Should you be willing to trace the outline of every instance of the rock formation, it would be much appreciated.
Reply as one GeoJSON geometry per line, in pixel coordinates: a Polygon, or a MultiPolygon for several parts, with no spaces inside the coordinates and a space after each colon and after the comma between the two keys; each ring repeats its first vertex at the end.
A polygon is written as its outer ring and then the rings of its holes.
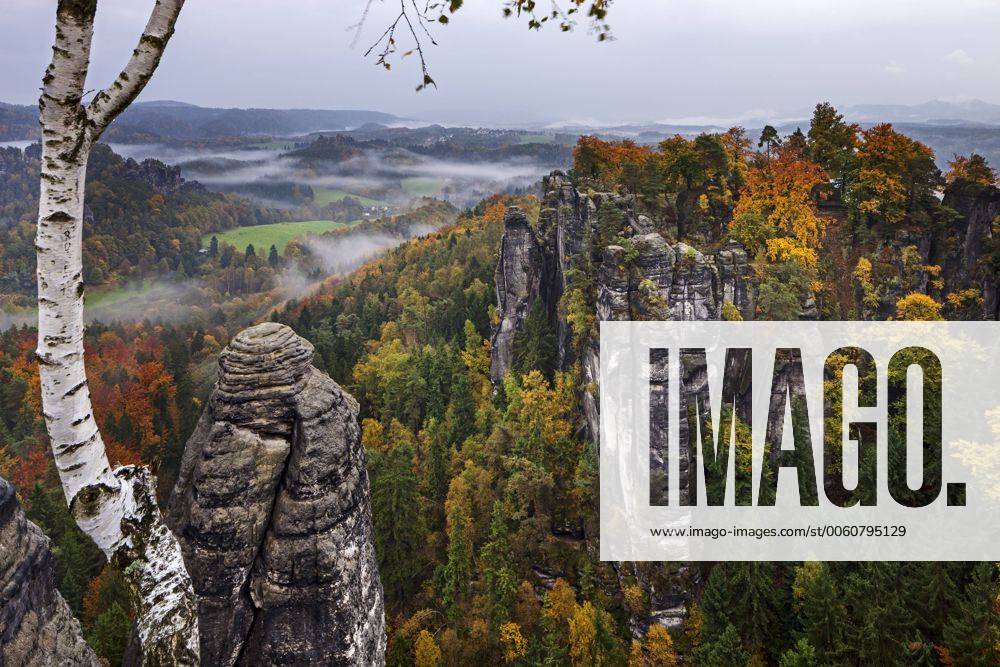
{"type": "Polygon", "coordinates": [[[504,221],[504,233],[501,241],[500,258],[495,273],[495,281],[500,323],[493,333],[492,344],[491,374],[494,382],[500,381],[513,365],[513,349],[514,339],[527,317],[529,310],[540,297],[540,291],[546,263],[539,242],[523,211],[517,207],[511,207],[506,210],[504,221]]]}
{"type": "MultiPolygon", "coordinates": [[[[728,301],[744,319],[753,319],[755,290],[747,253],[740,245],[732,242],[710,252],[669,240],[655,222],[635,212],[634,198],[610,193],[582,193],[559,171],[544,179],[544,195],[538,223],[533,229],[522,211],[512,207],[507,213],[496,274],[499,320],[493,336],[491,374],[497,383],[512,367],[515,341],[531,308],[540,300],[556,330],[559,346],[558,367],[565,370],[578,361],[580,368],[581,434],[597,445],[599,426],[597,386],[599,375],[599,349],[596,329],[582,349],[572,349],[570,328],[559,300],[571,289],[574,276],[587,275],[590,282],[588,299],[596,320],[719,320],[728,301]],[[593,245],[600,232],[603,215],[613,214],[621,219],[621,231],[613,244],[598,248],[593,245]]],[[[698,586],[698,571],[678,565],[623,563],[613,565],[623,586],[629,577],[639,582],[651,600],[649,615],[636,614],[629,623],[639,637],[651,622],[674,628],[685,618],[687,594],[698,586]]],[[[689,458],[681,452],[682,468],[685,472],[689,458]]],[[[663,450],[650,453],[662,464],[663,450]]]]}
{"type": "Polygon", "coordinates": [[[952,208],[960,214],[959,223],[954,227],[957,237],[954,241],[956,251],[950,261],[945,264],[945,273],[951,289],[969,286],[979,288],[983,298],[983,319],[1000,320],[1000,282],[997,277],[996,266],[990,264],[988,255],[998,242],[995,237],[1000,216],[1000,189],[993,186],[985,187],[972,184],[964,184],[948,187],[943,204],[952,208]]]}
{"type": "Polygon", "coordinates": [[[181,541],[184,557],[198,595],[202,662],[207,665],[384,664],[385,640],[383,598],[374,549],[365,456],[360,440],[357,403],[330,378],[310,365],[314,348],[286,326],[268,322],[240,332],[220,356],[218,382],[184,453],[180,475],[171,500],[168,522],[181,541]]]}
{"type": "MultiPolygon", "coordinates": [[[[522,211],[514,206],[507,211],[496,273],[499,319],[492,341],[491,376],[498,383],[513,365],[515,336],[521,331],[530,308],[540,299],[556,329],[559,347],[558,366],[565,370],[575,361],[580,361],[582,386],[595,387],[599,373],[599,352],[595,332],[593,343],[575,355],[569,346],[570,329],[560,308],[560,300],[567,291],[571,274],[591,271],[594,277],[594,314],[598,320],[708,320],[721,318],[724,304],[730,302],[745,320],[754,318],[754,289],[747,252],[739,244],[729,243],[708,254],[684,243],[668,241],[648,217],[634,214],[634,198],[610,193],[584,194],[577,190],[561,172],[554,172],[544,180],[545,193],[537,227],[533,228],[522,211]],[[598,249],[591,246],[607,204],[621,213],[628,248],[617,244],[598,249]]],[[[599,425],[597,397],[587,390],[581,397],[584,421],[582,431],[596,442],[599,425]]]]}
{"type": "Polygon", "coordinates": [[[83,640],[80,625],[56,588],[53,555],[49,548],[49,542],[38,527],[28,520],[18,502],[12,485],[0,478],[0,666],[65,665],[99,665],[98,659],[83,640]]]}

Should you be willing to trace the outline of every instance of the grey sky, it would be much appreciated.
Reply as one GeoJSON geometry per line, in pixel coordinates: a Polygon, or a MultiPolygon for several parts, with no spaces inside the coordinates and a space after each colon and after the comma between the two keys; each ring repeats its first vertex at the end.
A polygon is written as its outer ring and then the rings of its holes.
{"type": "MultiPolygon", "coordinates": [[[[394,0],[376,4],[359,45],[351,50],[348,28],[360,15],[362,0],[188,0],[165,58],[143,99],[176,99],[209,106],[369,108],[418,117],[449,109],[494,122],[532,120],[595,120],[603,122],[704,118],[734,119],[750,113],[781,118],[827,98],[836,103],[919,103],[933,98],[954,100],[976,98],[1000,104],[1000,0],[617,0],[610,15],[616,41],[598,45],[583,27],[569,36],[549,29],[536,33],[500,16],[501,0],[470,0],[449,26],[434,30],[439,46],[428,49],[432,73],[441,88],[416,94],[417,64],[412,56],[385,73],[363,58],[363,51],[391,18],[394,0]]],[[[0,100],[27,104],[35,99],[50,47],[55,0],[0,0],[0,100]]],[[[152,0],[100,0],[90,88],[106,84],[130,53],[152,0]]]]}

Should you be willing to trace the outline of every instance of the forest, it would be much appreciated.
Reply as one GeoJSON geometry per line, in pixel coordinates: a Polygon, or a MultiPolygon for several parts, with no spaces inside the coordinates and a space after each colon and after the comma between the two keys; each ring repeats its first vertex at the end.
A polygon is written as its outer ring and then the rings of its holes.
{"type": "MultiPolygon", "coordinates": [[[[513,365],[500,382],[491,382],[491,340],[502,316],[496,300],[496,272],[506,213],[517,206],[541,238],[546,234],[548,193],[488,197],[447,224],[405,243],[309,296],[275,304],[267,318],[290,326],[316,347],[314,363],[358,399],[370,478],[374,536],[385,598],[389,665],[706,665],[994,665],[1000,661],[1000,585],[994,563],[615,563],[597,558],[597,446],[584,427],[585,359],[596,337],[597,307],[611,256],[635,274],[639,252],[629,221],[644,220],[658,233],[691,249],[683,264],[720,248],[744,248],[752,300],[717,304],[722,319],[996,319],[1000,254],[997,173],[980,155],[954,156],[943,174],[932,150],[884,123],[861,129],[824,102],[816,107],[810,127],[784,135],[768,125],[758,139],[738,127],[723,133],[671,137],[652,145],[585,136],[575,145],[568,183],[595,203],[595,223],[582,237],[557,304],[536,301],[513,340],[513,365]]],[[[161,502],[174,485],[182,449],[214,381],[216,356],[246,322],[222,312],[194,323],[91,324],[86,332],[87,362],[96,413],[113,462],[145,462],[157,470],[161,502]]],[[[92,214],[84,262],[95,284],[160,269],[230,282],[219,293],[266,291],[268,284],[246,281],[247,269],[276,268],[288,258],[216,244],[199,254],[202,235],[270,215],[237,199],[178,182],[176,171],[125,161],[99,146],[91,162],[87,195],[92,214]]],[[[131,622],[122,578],[73,523],[65,507],[41,418],[33,330],[23,325],[0,333],[0,476],[14,481],[28,514],[53,541],[59,589],[81,621],[89,644],[112,665],[121,662],[131,622]]],[[[4,239],[0,257],[4,293],[25,294],[33,282],[30,212],[32,157],[5,150],[4,239]]],[[[640,281],[633,318],[663,314],[655,294],[640,281]]]]}

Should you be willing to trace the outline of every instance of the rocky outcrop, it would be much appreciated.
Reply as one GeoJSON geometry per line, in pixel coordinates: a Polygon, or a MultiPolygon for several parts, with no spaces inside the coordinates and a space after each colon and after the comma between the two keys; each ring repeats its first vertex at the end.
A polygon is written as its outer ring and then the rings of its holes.
{"type": "MultiPolygon", "coordinates": [[[[532,306],[540,300],[557,330],[559,347],[558,368],[565,370],[578,362],[581,411],[580,434],[596,447],[599,435],[598,385],[600,356],[596,330],[590,332],[589,341],[575,348],[569,343],[573,336],[559,300],[572,289],[584,291],[597,321],[660,320],[705,320],[722,318],[725,304],[730,303],[743,319],[753,319],[755,287],[746,250],[734,242],[708,252],[670,239],[662,232],[665,224],[636,213],[634,198],[610,193],[582,193],[562,173],[555,171],[542,182],[545,191],[537,226],[533,229],[519,209],[508,209],[496,275],[500,322],[494,331],[491,372],[494,382],[499,382],[512,367],[514,340],[532,306]],[[598,238],[615,240],[605,247],[594,247],[598,238]],[[610,230],[604,216],[613,216],[610,230]]],[[[672,567],[657,563],[631,564],[614,564],[621,588],[637,581],[651,602],[648,611],[634,611],[629,625],[639,638],[652,622],[674,628],[684,620],[689,592],[698,586],[698,571],[682,566],[672,567]]],[[[651,450],[653,469],[662,469],[666,450],[665,432],[652,437],[662,445],[651,450]]],[[[661,402],[666,410],[666,366],[661,364],[659,376],[654,369],[654,381],[661,382],[661,402]]],[[[662,502],[666,477],[654,481],[653,492],[662,502]]],[[[682,453],[682,474],[688,473],[689,459],[682,453]]]]}
{"type": "Polygon", "coordinates": [[[955,184],[947,189],[943,204],[958,212],[960,217],[955,227],[956,237],[953,242],[957,249],[945,266],[945,276],[950,290],[972,287],[979,288],[983,298],[983,319],[1000,319],[1000,284],[996,267],[990,265],[987,256],[995,248],[998,241],[995,237],[997,221],[1000,217],[1000,189],[993,186],[986,187],[973,184],[955,184]]]}
{"type": "Polygon", "coordinates": [[[682,321],[695,321],[716,319],[721,305],[718,298],[718,287],[715,273],[709,259],[703,253],[684,243],[678,243],[677,248],[678,261],[675,270],[675,275],[670,294],[670,309],[671,319],[682,321]]]}
{"type": "Polygon", "coordinates": [[[12,485],[0,478],[0,665],[20,666],[39,665],[99,665],[99,660],[83,640],[80,625],[56,588],[54,559],[48,540],[37,526],[28,520],[18,502],[12,485]]]}
{"type": "Polygon", "coordinates": [[[179,539],[198,596],[202,663],[211,665],[384,664],[385,637],[383,599],[375,555],[369,504],[369,484],[357,420],[358,404],[330,378],[310,365],[314,348],[286,326],[268,322],[240,332],[220,356],[218,381],[195,431],[186,445],[180,475],[171,500],[168,521],[179,539]]]}
{"type": "Polygon", "coordinates": [[[491,347],[491,375],[494,382],[499,382],[507,373],[514,363],[514,339],[521,330],[530,310],[541,296],[543,282],[550,284],[546,270],[548,265],[540,243],[525,214],[520,208],[511,206],[506,210],[504,220],[504,231],[499,251],[499,258],[495,273],[495,280],[499,317],[499,323],[492,334],[491,347]]]}
{"type": "MultiPolygon", "coordinates": [[[[545,191],[537,228],[532,228],[522,211],[514,206],[508,209],[496,273],[499,322],[493,333],[491,377],[497,384],[513,366],[514,341],[534,303],[540,299],[558,335],[558,368],[565,369],[575,362],[580,363],[582,387],[595,387],[599,376],[599,350],[596,340],[575,353],[569,344],[571,333],[559,303],[575,276],[591,275],[596,320],[706,320],[722,318],[724,305],[731,302],[744,320],[754,318],[754,289],[747,252],[737,243],[729,243],[709,254],[684,243],[672,243],[659,231],[657,222],[634,212],[634,198],[610,193],[580,193],[562,172],[554,172],[542,181],[545,191]],[[621,216],[621,242],[602,248],[592,247],[607,207],[621,216]]],[[[583,433],[596,443],[599,423],[596,396],[589,390],[582,395],[583,433]]]]}

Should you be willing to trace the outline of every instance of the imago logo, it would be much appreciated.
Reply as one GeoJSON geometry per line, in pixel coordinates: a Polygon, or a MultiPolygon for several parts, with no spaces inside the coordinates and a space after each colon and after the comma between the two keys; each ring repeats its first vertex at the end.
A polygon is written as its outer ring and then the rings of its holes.
{"type": "Polygon", "coordinates": [[[601,326],[601,551],[607,560],[1000,560],[1000,330],[996,322],[603,322],[601,326]]]}

